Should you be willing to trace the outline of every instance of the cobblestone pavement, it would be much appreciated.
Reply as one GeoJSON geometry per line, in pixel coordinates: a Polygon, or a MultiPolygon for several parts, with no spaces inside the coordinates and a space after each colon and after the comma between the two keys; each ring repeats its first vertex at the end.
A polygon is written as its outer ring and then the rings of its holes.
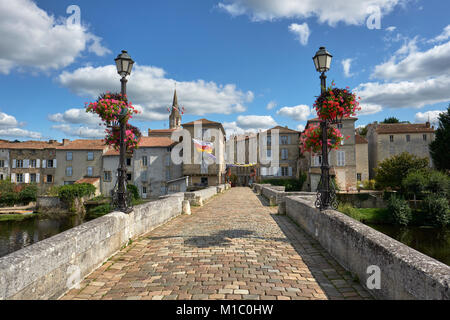
{"type": "Polygon", "coordinates": [[[269,207],[263,199],[256,195],[248,188],[233,188],[222,194],[216,196],[202,207],[193,207],[191,216],[180,216],[153,230],[120,251],[81,282],[80,289],[71,289],[61,299],[150,299],[154,300],[169,299],[274,299],[282,300],[301,299],[370,299],[370,295],[315,241],[311,238],[286,216],[276,214],[276,207],[269,207]]]}

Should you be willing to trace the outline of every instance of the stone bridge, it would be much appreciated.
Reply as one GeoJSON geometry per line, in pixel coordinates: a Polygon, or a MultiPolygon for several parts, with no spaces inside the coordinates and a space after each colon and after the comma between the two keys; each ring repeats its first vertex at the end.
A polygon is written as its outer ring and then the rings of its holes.
{"type": "Polygon", "coordinates": [[[115,212],[20,250],[0,259],[0,299],[127,299],[131,300],[204,299],[292,300],[303,299],[449,299],[450,268],[400,243],[333,210],[320,212],[313,208],[310,194],[283,194],[284,190],[266,185],[255,185],[253,192],[250,188],[213,187],[191,194],[175,194],[161,200],[139,206],[129,215],[115,212]],[[371,275],[367,268],[374,265],[381,271],[380,283],[367,288],[371,275]]]}

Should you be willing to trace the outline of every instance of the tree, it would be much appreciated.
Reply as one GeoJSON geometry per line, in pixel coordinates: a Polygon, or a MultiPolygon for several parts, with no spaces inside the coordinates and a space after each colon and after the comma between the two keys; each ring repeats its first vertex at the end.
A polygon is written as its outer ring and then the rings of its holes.
{"type": "Polygon", "coordinates": [[[400,123],[399,119],[395,117],[388,117],[390,118],[385,118],[383,122],[380,123],[387,123],[385,124],[394,123],[400,123]]]}
{"type": "Polygon", "coordinates": [[[429,144],[429,148],[432,159],[434,164],[437,169],[446,171],[450,171],[450,149],[449,145],[450,137],[450,103],[446,111],[440,114],[438,118],[439,122],[439,125],[435,132],[435,139],[429,144]]]}
{"type": "Polygon", "coordinates": [[[356,133],[360,135],[361,136],[366,137],[368,131],[368,127],[366,126],[362,127],[360,127],[356,129],[356,133]]]}
{"type": "Polygon", "coordinates": [[[395,155],[382,161],[379,165],[375,170],[376,174],[375,178],[377,185],[383,188],[390,188],[394,190],[402,190],[402,180],[407,176],[409,172],[428,168],[428,158],[421,158],[406,152],[404,152],[398,155],[395,155]]]}
{"type": "Polygon", "coordinates": [[[426,186],[426,190],[430,191],[431,193],[436,194],[441,196],[445,196],[448,194],[448,190],[450,185],[450,180],[448,176],[446,174],[436,170],[432,170],[427,177],[426,186]]]}
{"type": "Polygon", "coordinates": [[[407,176],[403,179],[402,184],[403,187],[407,194],[413,194],[415,207],[417,207],[416,202],[416,195],[421,193],[424,189],[426,185],[427,181],[427,179],[424,172],[422,171],[411,171],[413,172],[409,172],[407,176]]]}

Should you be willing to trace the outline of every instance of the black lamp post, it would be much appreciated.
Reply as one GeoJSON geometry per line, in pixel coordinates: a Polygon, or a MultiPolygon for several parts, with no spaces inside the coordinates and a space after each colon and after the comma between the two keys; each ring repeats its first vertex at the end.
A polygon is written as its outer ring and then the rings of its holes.
{"type": "MultiPolygon", "coordinates": [[[[315,205],[322,210],[327,209],[334,204],[336,204],[334,188],[330,188],[330,181],[328,157],[328,132],[329,124],[327,119],[321,120],[320,125],[322,132],[322,150],[321,173],[321,177],[317,191],[317,197],[315,205]]],[[[332,56],[324,47],[320,47],[313,58],[316,70],[321,73],[320,79],[321,81],[321,93],[326,92],[326,76],[325,74],[330,68],[332,56]]]]}
{"type": "MultiPolygon", "coordinates": [[[[124,141],[126,134],[126,122],[127,108],[122,108],[119,118],[120,128],[120,155],[118,173],[117,207],[118,210],[127,213],[130,211],[130,204],[127,198],[126,181],[126,165],[125,160],[126,146],[124,141]]],[[[127,102],[126,93],[126,85],[127,81],[126,77],[130,75],[134,62],[125,50],[120,53],[115,60],[118,73],[121,77],[121,89],[122,99],[127,102]]]]}

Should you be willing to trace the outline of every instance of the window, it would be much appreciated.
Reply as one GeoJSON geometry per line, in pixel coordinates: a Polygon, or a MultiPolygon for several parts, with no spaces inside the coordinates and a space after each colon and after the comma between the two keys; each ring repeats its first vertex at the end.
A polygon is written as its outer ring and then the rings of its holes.
{"type": "Polygon", "coordinates": [[[394,136],[392,135],[388,136],[390,137],[390,142],[393,142],[394,140],[394,136]]]}
{"type": "Polygon", "coordinates": [[[201,177],[201,184],[204,185],[208,185],[208,178],[206,177],[201,177]]]}
{"type": "Polygon", "coordinates": [[[286,136],[280,136],[280,140],[281,144],[286,145],[284,144],[288,144],[288,137],[286,136]]]}
{"type": "Polygon", "coordinates": [[[53,168],[54,167],[53,162],[55,162],[51,159],[49,160],[47,160],[47,168],[53,168]]]}
{"type": "Polygon", "coordinates": [[[337,166],[345,166],[345,151],[337,151],[337,166]]]}
{"type": "Polygon", "coordinates": [[[281,159],[283,160],[287,160],[288,158],[288,149],[281,149],[281,159]]]}
{"type": "Polygon", "coordinates": [[[410,135],[406,135],[406,142],[410,142],[410,135]]]}
{"type": "Polygon", "coordinates": [[[343,128],[343,124],[342,123],[338,123],[337,125],[337,129],[342,129],[343,128]]]}
{"type": "Polygon", "coordinates": [[[17,174],[16,175],[16,182],[22,183],[24,181],[23,178],[23,174],[21,173],[17,174]]]}
{"type": "Polygon", "coordinates": [[[53,181],[53,176],[51,175],[47,175],[46,183],[47,182],[48,183],[52,183],[53,181]]]}
{"type": "Polygon", "coordinates": [[[427,135],[425,134],[423,134],[423,141],[427,141],[427,135]]]}
{"type": "Polygon", "coordinates": [[[32,159],[34,160],[30,160],[30,167],[32,168],[36,168],[37,161],[35,160],[37,159],[32,159]]]}
{"type": "Polygon", "coordinates": [[[94,153],[92,152],[88,152],[87,155],[87,160],[94,160],[94,153]]]}
{"type": "Polygon", "coordinates": [[[131,173],[127,173],[127,181],[131,181],[132,179],[132,174],[131,173]]]}
{"type": "Polygon", "coordinates": [[[131,158],[126,158],[126,164],[127,166],[131,166],[131,158]]]}
{"type": "Polygon", "coordinates": [[[147,171],[143,171],[141,175],[141,180],[143,181],[147,181],[147,171]]]}
{"type": "Polygon", "coordinates": [[[269,136],[271,135],[267,136],[267,145],[270,146],[271,144],[271,136],[269,136]]]}
{"type": "Polygon", "coordinates": [[[16,160],[16,167],[19,168],[23,168],[23,160],[16,160]]]}
{"type": "Polygon", "coordinates": [[[0,174],[0,180],[4,180],[3,174],[0,174]]]}
{"type": "Polygon", "coordinates": [[[267,158],[271,158],[271,149],[267,149],[267,158]]]}
{"type": "Polygon", "coordinates": [[[92,176],[93,174],[93,167],[89,167],[91,166],[87,167],[87,176],[92,176]]]}
{"type": "Polygon", "coordinates": [[[111,181],[111,171],[104,171],[104,181],[111,181]]]}
{"type": "Polygon", "coordinates": [[[73,158],[73,153],[71,152],[66,152],[66,159],[67,161],[71,161],[73,158]]]}
{"type": "Polygon", "coordinates": [[[143,166],[147,166],[147,162],[148,164],[147,160],[147,156],[143,156],[142,159],[142,164],[143,166]]]}
{"type": "Polygon", "coordinates": [[[36,178],[36,174],[35,173],[31,173],[33,174],[30,174],[30,182],[33,183],[37,182],[36,178]]]}
{"type": "Polygon", "coordinates": [[[281,175],[283,176],[287,176],[289,175],[289,171],[288,169],[290,168],[286,167],[281,167],[281,175]]]}
{"type": "Polygon", "coordinates": [[[148,187],[144,186],[142,188],[142,193],[145,194],[147,193],[147,188],[148,187]]]}
{"type": "Polygon", "coordinates": [[[1,168],[5,167],[5,161],[4,160],[0,160],[0,166],[1,168]]]}
{"type": "Polygon", "coordinates": [[[357,173],[357,181],[361,181],[362,179],[362,174],[361,173],[357,173]]]}
{"type": "Polygon", "coordinates": [[[66,167],[66,175],[67,177],[71,177],[73,173],[72,167],[66,167]]]}

